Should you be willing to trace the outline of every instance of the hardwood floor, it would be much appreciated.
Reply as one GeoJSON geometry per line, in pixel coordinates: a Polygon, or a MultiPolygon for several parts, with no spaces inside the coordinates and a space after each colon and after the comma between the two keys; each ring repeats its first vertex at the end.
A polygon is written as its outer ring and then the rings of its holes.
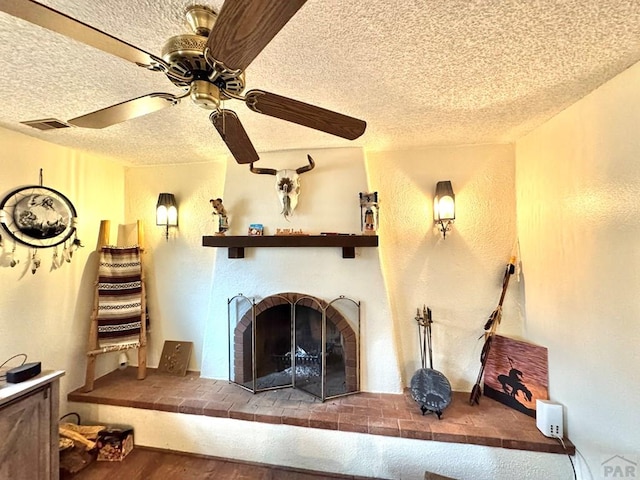
{"type": "Polygon", "coordinates": [[[132,480],[203,480],[207,479],[228,480],[364,480],[364,477],[337,475],[263,465],[252,464],[187,454],[161,451],[139,447],[135,447],[133,451],[121,462],[93,462],[87,467],[74,475],[62,476],[62,480],[110,480],[117,478],[132,480]]]}

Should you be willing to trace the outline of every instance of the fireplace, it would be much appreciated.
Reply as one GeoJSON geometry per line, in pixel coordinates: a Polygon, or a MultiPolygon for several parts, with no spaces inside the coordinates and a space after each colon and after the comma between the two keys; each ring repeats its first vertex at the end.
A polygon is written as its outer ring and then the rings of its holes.
{"type": "Polygon", "coordinates": [[[230,369],[229,375],[230,381],[255,393],[273,389],[291,387],[302,390],[322,400],[358,392],[360,387],[359,380],[359,353],[360,303],[342,296],[328,302],[313,296],[297,293],[278,293],[257,302],[240,294],[228,300],[230,369]]]}

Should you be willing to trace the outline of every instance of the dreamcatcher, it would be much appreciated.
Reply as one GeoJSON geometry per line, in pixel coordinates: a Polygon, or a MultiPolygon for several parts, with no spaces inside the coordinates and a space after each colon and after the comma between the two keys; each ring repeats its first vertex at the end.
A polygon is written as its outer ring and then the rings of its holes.
{"type": "Polygon", "coordinates": [[[34,185],[19,187],[5,196],[0,204],[0,223],[13,242],[11,249],[5,242],[0,234],[1,265],[15,267],[21,262],[16,256],[16,246],[20,244],[29,248],[27,260],[31,273],[35,274],[42,264],[39,250],[45,248],[53,248],[51,271],[55,270],[71,260],[75,251],[83,245],[77,237],[77,214],[74,206],[66,196],[51,188],[42,185],[42,170],[40,170],[40,185],[34,185]]]}

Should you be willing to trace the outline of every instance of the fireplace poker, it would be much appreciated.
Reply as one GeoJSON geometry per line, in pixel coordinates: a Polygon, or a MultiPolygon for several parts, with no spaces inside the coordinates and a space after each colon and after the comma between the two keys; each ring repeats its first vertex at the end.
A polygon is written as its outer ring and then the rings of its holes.
{"type": "Polygon", "coordinates": [[[423,313],[425,317],[425,322],[426,326],[425,329],[426,329],[424,333],[427,338],[428,345],[429,361],[429,368],[433,368],[432,351],[431,325],[432,323],[431,309],[428,306],[426,309],[426,313],[423,306],[423,313]]]}
{"type": "Polygon", "coordinates": [[[421,365],[423,369],[427,367],[426,361],[427,357],[427,352],[428,350],[429,368],[432,368],[432,353],[431,330],[432,317],[431,316],[431,309],[423,305],[423,312],[421,317],[419,308],[417,309],[416,320],[418,327],[419,343],[421,350],[421,365]]]}
{"type": "Polygon", "coordinates": [[[417,324],[418,330],[419,345],[421,358],[421,367],[425,369],[425,357],[426,351],[425,340],[421,328],[423,324],[423,318],[420,314],[419,307],[416,310],[416,315],[415,320],[417,324]]]}

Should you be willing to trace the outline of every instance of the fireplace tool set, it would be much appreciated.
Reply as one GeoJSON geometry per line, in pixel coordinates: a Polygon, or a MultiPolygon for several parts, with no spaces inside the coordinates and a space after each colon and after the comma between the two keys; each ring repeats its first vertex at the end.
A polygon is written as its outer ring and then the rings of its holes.
{"type": "Polygon", "coordinates": [[[452,391],[450,383],[446,377],[440,372],[433,369],[431,325],[433,323],[431,311],[429,308],[423,306],[422,316],[418,307],[415,320],[418,326],[418,336],[420,345],[421,361],[422,368],[418,369],[414,374],[410,383],[410,388],[413,399],[419,404],[423,415],[427,413],[435,413],[440,420],[443,411],[451,402],[452,391]],[[427,367],[427,353],[429,360],[429,367],[427,367]]]}

